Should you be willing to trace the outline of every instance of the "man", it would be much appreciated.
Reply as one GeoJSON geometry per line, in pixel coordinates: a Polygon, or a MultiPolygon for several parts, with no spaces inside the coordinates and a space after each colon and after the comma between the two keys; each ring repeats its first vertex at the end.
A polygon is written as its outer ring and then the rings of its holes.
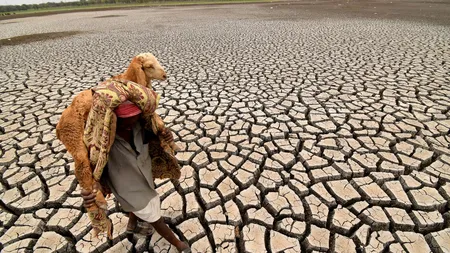
{"type": "MultiPolygon", "coordinates": [[[[170,243],[183,253],[187,253],[191,251],[188,245],[177,238],[172,231],[165,223],[160,210],[160,198],[155,189],[151,167],[151,159],[149,153],[149,148],[148,139],[151,132],[145,130],[140,121],[141,111],[137,105],[127,101],[117,107],[114,111],[117,117],[117,126],[115,138],[109,154],[107,174],[107,182],[110,189],[124,210],[130,213],[127,232],[131,233],[136,232],[143,234],[149,234],[151,229],[148,223],[163,237],[170,243]],[[137,217],[141,220],[139,223],[137,217]]],[[[101,185],[95,185],[93,192],[89,192],[82,190],[81,194],[84,200],[84,206],[89,207],[95,204],[95,192],[100,189],[101,185]]],[[[167,142],[173,141],[172,133],[168,130],[164,137],[167,142]]]]}

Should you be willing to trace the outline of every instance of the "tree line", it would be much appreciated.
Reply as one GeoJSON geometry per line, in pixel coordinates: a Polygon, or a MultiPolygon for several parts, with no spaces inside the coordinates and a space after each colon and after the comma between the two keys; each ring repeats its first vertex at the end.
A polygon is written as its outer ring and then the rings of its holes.
{"type": "MultiPolygon", "coordinates": [[[[156,0],[79,0],[81,1],[67,2],[50,2],[39,4],[33,4],[11,5],[0,5],[0,13],[7,13],[11,14],[18,11],[33,10],[45,9],[49,8],[62,7],[70,7],[83,6],[92,5],[105,4],[134,3],[144,3],[153,2],[156,0]]],[[[169,1],[171,0],[161,0],[163,1],[169,1]]]]}

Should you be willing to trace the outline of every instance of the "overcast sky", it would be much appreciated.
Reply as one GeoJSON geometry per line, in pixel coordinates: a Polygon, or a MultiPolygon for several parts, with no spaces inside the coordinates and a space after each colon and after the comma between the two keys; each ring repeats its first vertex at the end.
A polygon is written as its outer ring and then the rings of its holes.
{"type": "Polygon", "coordinates": [[[36,4],[50,2],[65,2],[78,1],[76,0],[56,0],[58,1],[52,0],[0,0],[0,5],[13,5],[30,4],[36,4]]]}

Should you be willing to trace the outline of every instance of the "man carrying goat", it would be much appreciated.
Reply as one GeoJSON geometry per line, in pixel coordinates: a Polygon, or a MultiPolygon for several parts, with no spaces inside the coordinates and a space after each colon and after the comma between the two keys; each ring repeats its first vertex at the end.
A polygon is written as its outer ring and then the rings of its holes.
{"type": "Polygon", "coordinates": [[[106,214],[106,201],[104,196],[113,192],[125,211],[130,212],[128,228],[129,233],[137,232],[146,234],[151,227],[139,226],[147,222],[153,225],[157,232],[171,243],[181,252],[190,252],[188,245],[177,239],[172,231],[168,228],[160,214],[160,208],[159,197],[154,188],[153,178],[169,178],[175,180],[180,178],[180,168],[174,154],[178,149],[173,140],[171,132],[167,129],[156,111],[160,96],[152,89],[150,81],[154,79],[164,80],[166,75],[164,70],[152,54],[146,53],[134,57],[126,72],[102,83],[96,87],[82,92],[76,96],[69,107],[64,111],[56,128],[56,134],[74,159],[75,165],[75,175],[82,189],[82,194],[94,232],[94,236],[101,232],[107,232],[108,238],[112,237],[112,225],[106,214]],[[137,223],[137,217],[141,219],[141,223],[137,223]]]}

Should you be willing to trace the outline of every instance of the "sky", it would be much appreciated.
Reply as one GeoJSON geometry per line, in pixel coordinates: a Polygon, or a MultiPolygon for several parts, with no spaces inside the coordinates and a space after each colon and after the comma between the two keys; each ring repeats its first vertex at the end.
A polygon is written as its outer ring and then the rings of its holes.
{"type": "Polygon", "coordinates": [[[0,0],[0,5],[13,5],[30,4],[36,4],[50,2],[65,2],[78,1],[76,0],[0,0]]]}

